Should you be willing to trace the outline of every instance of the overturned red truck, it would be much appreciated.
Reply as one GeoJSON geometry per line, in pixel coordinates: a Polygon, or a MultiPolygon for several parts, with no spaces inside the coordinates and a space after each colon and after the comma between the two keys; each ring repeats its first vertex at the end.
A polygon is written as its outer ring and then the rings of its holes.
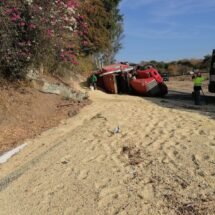
{"type": "Polygon", "coordinates": [[[128,93],[141,95],[146,96],[163,96],[168,93],[168,89],[162,78],[156,69],[149,65],[146,69],[136,68],[127,64],[114,64],[107,66],[103,67],[100,71],[97,72],[98,82],[98,86],[102,88],[106,91],[113,94],[124,93],[128,93]]]}

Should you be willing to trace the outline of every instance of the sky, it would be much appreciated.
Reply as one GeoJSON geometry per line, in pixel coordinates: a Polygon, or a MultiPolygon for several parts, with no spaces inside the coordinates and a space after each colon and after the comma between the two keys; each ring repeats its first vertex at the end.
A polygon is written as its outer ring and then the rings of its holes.
{"type": "Polygon", "coordinates": [[[169,61],[190,58],[201,58],[208,54],[212,54],[212,49],[215,49],[215,0],[122,0],[120,7],[121,12],[124,16],[124,37],[122,41],[123,47],[119,52],[116,57],[118,61],[128,61],[137,63],[141,61],[155,60],[162,61],[169,61]]]}

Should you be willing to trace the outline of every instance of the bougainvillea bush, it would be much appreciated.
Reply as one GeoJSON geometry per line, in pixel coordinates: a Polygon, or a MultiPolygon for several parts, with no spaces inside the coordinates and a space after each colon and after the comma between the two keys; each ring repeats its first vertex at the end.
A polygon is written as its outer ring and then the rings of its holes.
{"type": "Polygon", "coordinates": [[[31,67],[36,68],[42,66],[49,72],[54,72],[59,65],[69,67],[78,64],[77,59],[95,59],[99,56],[106,56],[107,63],[111,63],[115,54],[121,46],[120,40],[122,32],[122,17],[118,8],[120,0],[30,0],[0,0],[0,75],[7,77],[13,77],[18,78],[24,77],[27,70],[31,67]]]}
{"type": "Polygon", "coordinates": [[[88,46],[88,42],[86,41],[87,35],[87,26],[82,15],[79,14],[79,4],[78,0],[57,0],[53,1],[47,0],[0,0],[0,73],[7,77],[24,77],[26,71],[29,65],[37,63],[42,64],[44,57],[51,54],[57,63],[60,62],[68,62],[72,64],[77,64],[76,58],[80,50],[88,46]]]}

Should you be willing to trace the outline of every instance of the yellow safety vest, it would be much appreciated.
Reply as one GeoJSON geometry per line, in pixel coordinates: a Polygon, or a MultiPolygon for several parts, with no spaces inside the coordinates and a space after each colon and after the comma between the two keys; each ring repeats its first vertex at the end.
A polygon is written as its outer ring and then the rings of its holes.
{"type": "Polygon", "coordinates": [[[203,81],[206,79],[203,77],[197,77],[193,79],[194,85],[195,86],[201,86],[203,81]]]}

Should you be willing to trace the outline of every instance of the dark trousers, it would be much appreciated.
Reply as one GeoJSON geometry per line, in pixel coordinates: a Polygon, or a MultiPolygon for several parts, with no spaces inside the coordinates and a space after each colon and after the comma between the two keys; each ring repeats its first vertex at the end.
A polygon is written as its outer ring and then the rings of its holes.
{"type": "Polygon", "coordinates": [[[93,82],[91,85],[95,88],[93,89],[97,89],[97,87],[96,82],[93,82]]]}
{"type": "Polygon", "coordinates": [[[194,86],[194,97],[195,105],[200,105],[200,99],[201,101],[200,93],[201,87],[199,86],[194,86]]]}

